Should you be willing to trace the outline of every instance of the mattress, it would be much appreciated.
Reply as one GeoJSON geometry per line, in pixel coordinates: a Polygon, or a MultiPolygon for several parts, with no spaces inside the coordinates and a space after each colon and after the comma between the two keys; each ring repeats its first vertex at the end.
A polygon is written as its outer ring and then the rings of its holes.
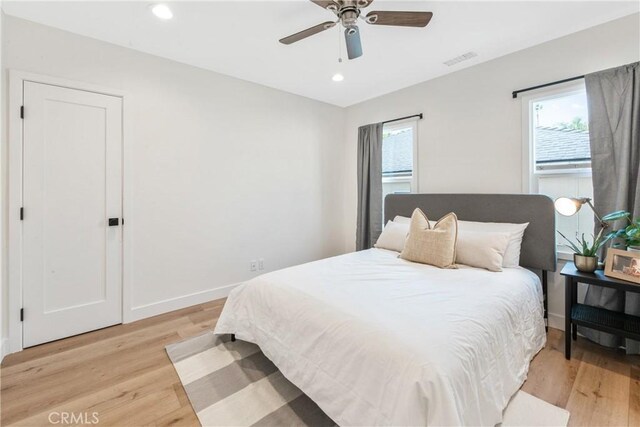
{"type": "Polygon", "coordinates": [[[235,333],[237,338],[257,344],[287,378],[318,404],[339,425],[494,425],[502,421],[502,411],[526,378],[530,360],[544,346],[546,339],[543,316],[541,283],[535,274],[523,268],[511,268],[497,273],[474,268],[440,269],[399,259],[397,252],[371,249],[288,268],[259,276],[235,288],[229,296],[215,329],[216,334],[235,333]]]}

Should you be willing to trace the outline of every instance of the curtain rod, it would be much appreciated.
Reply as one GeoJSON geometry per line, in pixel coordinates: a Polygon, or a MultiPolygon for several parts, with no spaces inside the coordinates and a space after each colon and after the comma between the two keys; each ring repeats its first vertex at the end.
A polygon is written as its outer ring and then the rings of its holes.
{"type": "Polygon", "coordinates": [[[525,92],[537,89],[546,87],[560,84],[576,80],[582,79],[586,76],[583,75],[582,76],[578,76],[565,79],[549,83],[543,84],[522,89],[518,90],[512,92],[512,96],[514,99],[517,98],[519,93],[525,92]]]}
{"type": "Polygon", "coordinates": [[[403,120],[415,117],[417,117],[420,119],[424,118],[422,113],[418,113],[420,114],[416,114],[399,118],[394,119],[381,122],[383,123],[381,124],[385,124],[389,123],[403,120]]]}

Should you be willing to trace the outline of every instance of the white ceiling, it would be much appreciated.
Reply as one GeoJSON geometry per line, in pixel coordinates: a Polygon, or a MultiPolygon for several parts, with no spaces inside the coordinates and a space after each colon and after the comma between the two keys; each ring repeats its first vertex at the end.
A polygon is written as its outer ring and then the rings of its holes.
{"type": "Polygon", "coordinates": [[[531,46],[639,11],[639,1],[555,1],[551,2],[415,1],[377,0],[366,10],[430,10],[435,14],[427,28],[406,28],[360,25],[364,54],[360,59],[337,62],[339,45],[344,50],[343,36],[337,27],[289,46],[278,43],[280,38],[332,18],[333,14],[305,0],[273,1],[249,1],[169,2],[175,19],[163,22],[150,13],[151,1],[134,2],[101,1],[65,2],[3,1],[5,13],[134,49],[160,56],[340,106],[347,106],[531,46]],[[470,51],[478,52],[478,57],[450,67],[442,62],[470,51]],[[337,84],[330,79],[338,71],[345,75],[345,80],[337,84]]]}

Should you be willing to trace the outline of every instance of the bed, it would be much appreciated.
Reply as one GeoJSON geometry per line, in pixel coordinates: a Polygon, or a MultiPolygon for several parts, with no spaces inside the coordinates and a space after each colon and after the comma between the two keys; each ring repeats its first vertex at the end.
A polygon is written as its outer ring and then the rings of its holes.
{"type": "Polygon", "coordinates": [[[326,259],[281,270],[257,277],[236,288],[230,295],[215,329],[217,334],[234,334],[240,339],[256,343],[286,377],[311,398],[339,425],[494,425],[501,422],[503,408],[525,380],[530,360],[546,343],[543,284],[535,271],[554,271],[556,266],[553,205],[550,199],[536,195],[467,195],[421,194],[388,196],[385,200],[385,219],[393,219],[396,215],[409,216],[417,206],[434,218],[453,210],[461,220],[492,222],[530,223],[523,238],[520,268],[509,268],[499,273],[468,267],[453,270],[436,268],[399,259],[396,252],[372,249],[326,259]]]}

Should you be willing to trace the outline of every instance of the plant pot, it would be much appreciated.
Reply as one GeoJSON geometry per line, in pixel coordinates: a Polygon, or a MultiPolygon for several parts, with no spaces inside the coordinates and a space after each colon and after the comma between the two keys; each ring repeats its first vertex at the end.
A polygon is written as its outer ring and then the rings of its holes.
{"type": "Polygon", "coordinates": [[[640,246],[628,246],[627,249],[627,251],[632,252],[640,252],[640,246]]]}
{"type": "Polygon", "coordinates": [[[574,263],[576,267],[579,271],[589,273],[593,273],[597,269],[598,265],[598,257],[592,256],[585,256],[577,254],[574,254],[574,263]]]}

